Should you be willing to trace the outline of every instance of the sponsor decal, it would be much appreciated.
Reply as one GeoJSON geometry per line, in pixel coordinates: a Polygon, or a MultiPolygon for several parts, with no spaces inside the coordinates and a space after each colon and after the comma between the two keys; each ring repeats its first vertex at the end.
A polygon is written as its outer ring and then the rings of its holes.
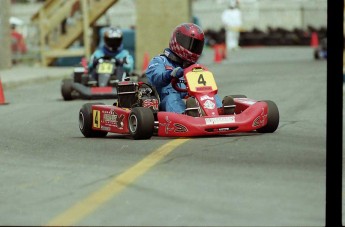
{"type": "Polygon", "coordinates": [[[168,134],[170,130],[171,131],[175,129],[173,127],[169,127],[171,122],[168,117],[167,115],[165,118],[166,123],[158,123],[161,125],[164,127],[165,127],[165,133],[168,134]]]}
{"type": "Polygon", "coordinates": [[[230,129],[228,128],[219,128],[218,131],[228,131],[230,129]]]}
{"type": "Polygon", "coordinates": [[[117,116],[118,115],[108,114],[104,114],[103,116],[103,120],[106,122],[116,122],[117,116]]]}
{"type": "Polygon", "coordinates": [[[201,96],[200,99],[202,101],[207,100],[205,99],[210,100],[214,100],[214,97],[211,97],[207,95],[203,95],[205,96],[201,96]]]}
{"type": "Polygon", "coordinates": [[[199,72],[204,70],[201,68],[194,68],[193,67],[192,72],[199,72]]]}
{"type": "Polygon", "coordinates": [[[124,116],[122,113],[120,116],[113,110],[109,110],[111,111],[102,111],[103,113],[103,121],[107,123],[115,125],[117,128],[122,129],[123,129],[124,124],[123,122],[124,116]]]}
{"type": "Polygon", "coordinates": [[[259,116],[257,117],[256,117],[252,124],[253,127],[258,127],[260,125],[260,121],[261,117],[259,116]]]}
{"type": "Polygon", "coordinates": [[[209,100],[206,100],[204,104],[203,103],[204,108],[209,109],[214,109],[215,107],[215,103],[209,100]]]}
{"type": "Polygon", "coordinates": [[[151,106],[154,110],[158,110],[158,100],[156,99],[144,99],[143,102],[143,107],[151,108],[151,106]]]}
{"type": "Polygon", "coordinates": [[[102,130],[110,131],[110,127],[102,126],[101,127],[102,130]]]}
{"type": "Polygon", "coordinates": [[[235,121],[235,117],[233,116],[226,116],[228,117],[223,117],[209,118],[205,118],[205,121],[206,125],[225,124],[223,123],[234,123],[235,121]]]}
{"type": "Polygon", "coordinates": [[[188,131],[187,127],[179,123],[174,123],[172,127],[170,127],[170,125],[172,121],[170,120],[169,119],[167,115],[165,118],[165,121],[167,122],[163,123],[158,123],[162,126],[165,127],[165,133],[167,134],[171,131],[173,131],[177,133],[182,132],[182,133],[187,132],[188,132],[188,131]]]}
{"type": "Polygon", "coordinates": [[[100,128],[100,111],[98,110],[93,110],[92,114],[93,118],[93,124],[92,124],[94,128],[100,128]]]}
{"type": "Polygon", "coordinates": [[[196,91],[203,91],[212,90],[212,86],[205,86],[201,87],[196,87],[196,91]]]}
{"type": "Polygon", "coordinates": [[[174,123],[175,128],[174,132],[188,132],[188,131],[187,127],[179,123],[174,123]]]}
{"type": "Polygon", "coordinates": [[[253,127],[263,127],[264,125],[265,119],[267,118],[267,114],[264,114],[264,108],[262,108],[262,111],[260,115],[255,118],[252,124],[253,127]]]}
{"type": "Polygon", "coordinates": [[[123,124],[124,115],[122,115],[118,117],[117,120],[116,124],[117,128],[122,129],[123,129],[124,123],[123,124]]]}

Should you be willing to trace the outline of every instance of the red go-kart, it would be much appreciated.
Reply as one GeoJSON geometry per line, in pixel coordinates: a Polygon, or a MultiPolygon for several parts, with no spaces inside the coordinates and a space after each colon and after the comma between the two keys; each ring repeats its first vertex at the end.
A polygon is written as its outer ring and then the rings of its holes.
{"type": "Polygon", "coordinates": [[[270,133],[275,132],[279,124],[279,112],[276,104],[272,101],[267,100],[263,101],[257,101],[248,98],[244,95],[230,95],[225,97],[221,108],[216,108],[215,96],[218,90],[213,74],[205,66],[198,64],[194,64],[184,70],[184,75],[182,80],[172,79],[172,86],[177,90],[183,92],[187,92],[188,96],[192,98],[195,106],[190,107],[187,100],[187,108],[185,114],[161,111],[159,109],[159,97],[154,87],[142,82],[134,82],[128,81],[118,82],[117,86],[118,94],[118,100],[112,105],[106,105],[102,103],[88,103],[83,105],[79,112],[79,127],[82,133],[86,137],[104,137],[109,133],[126,134],[130,135],[134,139],[148,139],[153,136],[180,137],[207,136],[255,131],[261,133],[270,133]],[[184,83],[186,88],[181,88],[177,83],[184,83]]]}

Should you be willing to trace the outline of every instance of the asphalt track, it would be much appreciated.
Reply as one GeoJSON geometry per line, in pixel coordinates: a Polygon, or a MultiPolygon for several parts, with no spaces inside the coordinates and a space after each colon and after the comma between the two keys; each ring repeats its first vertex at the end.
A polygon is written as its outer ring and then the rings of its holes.
{"type": "MultiPolygon", "coordinates": [[[[325,226],[326,164],[326,61],[313,60],[313,49],[306,47],[273,47],[268,48],[244,48],[231,54],[220,64],[213,63],[213,52],[207,49],[200,61],[208,66],[216,77],[220,96],[232,94],[243,94],[256,100],[273,100],[280,110],[280,123],[277,131],[271,134],[246,133],[216,137],[186,138],[166,138],[154,137],[149,140],[137,141],[131,140],[128,136],[112,134],[100,139],[85,139],[78,129],[78,112],[85,100],[63,101],[60,92],[60,79],[11,88],[6,91],[6,98],[10,104],[0,107],[1,124],[0,129],[0,225],[48,225],[153,226],[325,226]]],[[[114,100],[102,100],[107,105],[114,100]]]]}

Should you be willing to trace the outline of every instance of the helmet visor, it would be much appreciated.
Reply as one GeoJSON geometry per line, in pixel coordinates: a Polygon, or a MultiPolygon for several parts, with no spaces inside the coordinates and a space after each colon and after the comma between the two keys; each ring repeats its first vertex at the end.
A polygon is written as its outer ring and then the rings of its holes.
{"type": "Polygon", "coordinates": [[[185,35],[181,33],[177,33],[176,36],[176,40],[181,46],[190,51],[193,53],[197,54],[201,54],[203,49],[204,43],[204,41],[202,40],[196,39],[185,35]]]}
{"type": "Polygon", "coordinates": [[[104,41],[105,43],[108,47],[113,49],[114,50],[115,50],[120,46],[122,42],[122,38],[111,38],[105,37],[104,41]]]}

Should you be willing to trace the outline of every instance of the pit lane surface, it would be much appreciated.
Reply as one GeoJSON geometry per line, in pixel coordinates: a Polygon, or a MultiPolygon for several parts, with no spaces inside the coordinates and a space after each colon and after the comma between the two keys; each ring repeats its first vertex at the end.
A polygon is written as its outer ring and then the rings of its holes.
{"type": "MultiPolygon", "coordinates": [[[[198,226],[202,225],[243,226],[323,226],[325,222],[326,118],[326,61],[314,61],[313,50],[305,47],[273,48],[246,48],[232,54],[220,64],[213,64],[213,51],[206,50],[201,62],[206,64],[215,75],[221,97],[230,94],[243,94],[256,100],[273,100],[280,110],[280,124],[276,132],[271,134],[252,133],[203,138],[183,139],[154,137],[150,140],[134,141],[127,136],[110,134],[105,139],[85,139],[78,129],[78,112],[85,100],[63,101],[60,92],[60,80],[24,86],[6,90],[6,100],[11,104],[1,106],[0,149],[0,225],[7,225],[145,225],[198,226]]],[[[101,100],[108,105],[113,100],[101,100]]]]}

